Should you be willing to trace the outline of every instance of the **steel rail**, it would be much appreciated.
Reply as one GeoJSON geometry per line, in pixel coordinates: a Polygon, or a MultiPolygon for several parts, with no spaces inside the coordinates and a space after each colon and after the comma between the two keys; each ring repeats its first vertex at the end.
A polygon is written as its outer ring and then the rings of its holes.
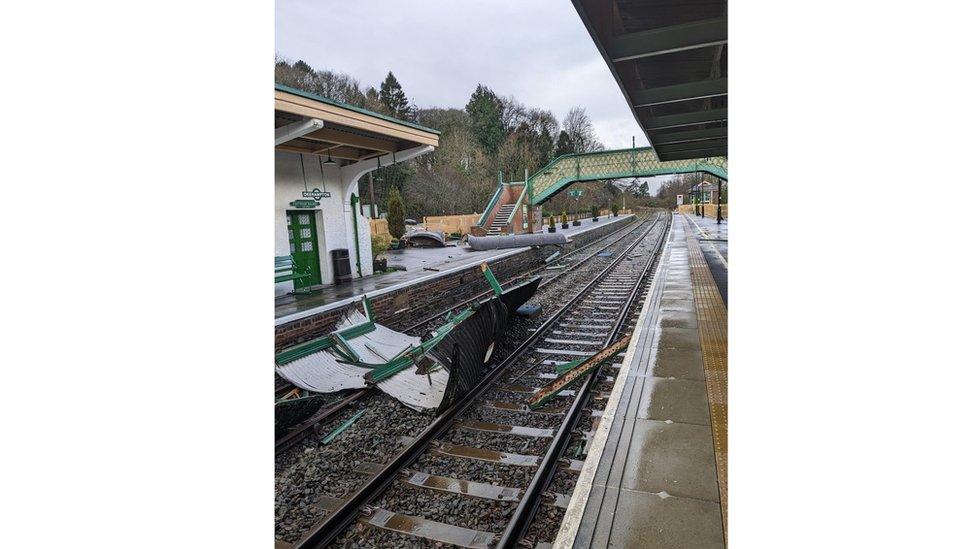
{"type": "Polygon", "coordinates": [[[315,425],[335,415],[349,405],[370,392],[370,388],[358,390],[335,403],[326,410],[316,413],[315,415],[294,427],[280,438],[276,439],[275,444],[275,454],[277,455],[288,449],[298,442],[304,439],[315,425]]]}
{"type": "MultiPolygon", "coordinates": [[[[546,486],[550,483],[557,470],[558,464],[567,446],[594,384],[599,378],[602,367],[598,367],[588,374],[576,396],[573,403],[536,471],[496,547],[501,549],[514,548],[527,531],[542,500],[546,486]]],[[[667,224],[649,259],[645,264],[617,318],[613,328],[603,344],[604,348],[610,345],[618,338],[625,327],[634,299],[639,293],[653,263],[659,256],[668,229],[667,224]]],[[[668,217],[666,224],[671,221],[668,217]]]]}
{"type": "Polygon", "coordinates": [[[400,471],[420,458],[434,440],[442,436],[454,423],[456,417],[465,411],[483,395],[501,375],[519,359],[567,312],[604,278],[654,229],[664,216],[660,217],[631,245],[540,326],[497,366],[488,373],[471,391],[467,397],[453,405],[436,418],[405,448],[330,514],[323,519],[293,545],[292,549],[322,549],[337,538],[361,513],[361,508],[377,497],[393,482],[399,478],[400,471]]]}

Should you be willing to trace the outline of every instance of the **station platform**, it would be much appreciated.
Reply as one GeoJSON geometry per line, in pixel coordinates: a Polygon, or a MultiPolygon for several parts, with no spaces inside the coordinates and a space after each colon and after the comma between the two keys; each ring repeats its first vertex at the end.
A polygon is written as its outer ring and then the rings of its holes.
{"type": "Polygon", "coordinates": [[[728,306],[727,291],[728,251],[728,233],[729,223],[725,218],[719,225],[713,218],[682,214],[689,223],[692,229],[692,233],[697,239],[707,264],[724,302],[728,306]]]}
{"type": "MultiPolygon", "coordinates": [[[[379,273],[355,279],[346,284],[327,286],[313,290],[310,294],[278,296],[275,300],[275,313],[276,325],[294,321],[315,314],[346,305],[361,298],[365,294],[372,298],[377,295],[434,279],[449,273],[470,268],[487,261],[494,261],[523,252],[530,247],[477,251],[467,246],[450,245],[443,248],[409,248],[385,252],[389,267],[399,266],[405,269],[384,273],[379,273]]],[[[631,213],[614,218],[601,217],[596,223],[590,219],[582,220],[580,226],[563,230],[557,225],[556,232],[563,232],[570,238],[594,229],[623,222],[631,218],[631,213]]]]}
{"type": "Polygon", "coordinates": [[[712,230],[682,214],[674,214],[671,232],[636,327],[582,469],[554,546],[558,548],[583,547],[622,547],[719,548],[726,547],[727,493],[727,330],[726,307],[702,251],[700,229],[712,230]]]}

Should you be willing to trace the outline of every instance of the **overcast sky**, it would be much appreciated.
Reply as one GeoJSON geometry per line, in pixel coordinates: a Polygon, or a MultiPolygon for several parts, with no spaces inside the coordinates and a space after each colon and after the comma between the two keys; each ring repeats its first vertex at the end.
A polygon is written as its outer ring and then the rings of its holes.
{"type": "Polygon", "coordinates": [[[636,136],[638,146],[648,145],[609,70],[569,0],[495,0],[491,1],[447,0],[384,1],[276,0],[276,52],[293,60],[302,59],[315,68],[345,72],[366,85],[378,86],[388,71],[392,70],[411,100],[421,107],[464,107],[478,82],[487,85],[501,96],[513,95],[526,106],[550,109],[561,122],[568,110],[577,105],[583,106],[590,115],[599,138],[609,148],[631,147],[631,136],[636,136]]]}

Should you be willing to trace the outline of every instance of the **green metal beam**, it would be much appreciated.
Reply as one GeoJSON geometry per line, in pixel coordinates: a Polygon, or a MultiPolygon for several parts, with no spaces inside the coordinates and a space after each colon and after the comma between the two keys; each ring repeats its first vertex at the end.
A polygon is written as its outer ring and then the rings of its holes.
{"type": "Polygon", "coordinates": [[[669,161],[688,161],[696,159],[707,158],[717,156],[727,156],[727,147],[716,147],[716,148],[680,151],[669,153],[665,153],[665,155],[669,161]]]}
{"type": "Polygon", "coordinates": [[[692,130],[676,132],[656,134],[652,136],[653,143],[659,147],[663,145],[674,143],[679,143],[689,141],[698,141],[708,139],[718,138],[727,136],[727,127],[720,127],[701,130],[692,130]]]}
{"type": "Polygon", "coordinates": [[[727,95],[728,83],[727,78],[718,78],[700,81],[640,90],[633,93],[631,97],[634,107],[648,106],[667,103],[727,95]]]}
{"type": "Polygon", "coordinates": [[[358,230],[358,218],[357,205],[359,198],[356,194],[352,194],[350,202],[352,213],[353,229],[356,257],[356,267],[357,273],[360,278],[363,276],[362,274],[360,252],[360,244],[359,242],[360,238],[358,230]]]}
{"type": "Polygon", "coordinates": [[[610,39],[607,48],[607,52],[612,61],[616,62],[723,44],[728,41],[728,24],[727,17],[721,17],[625,34],[610,39]]]}
{"type": "Polygon", "coordinates": [[[488,266],[486,262],[481,264],[481,269],[483,273],[489,284],[493,290],[495,296],[499,296],[504,292],[500,284],[497,280],[488,266]]]}
{"type": "Polygon", "coordinates": [[[652,117],[646,128],[648,131],[713,122],[723,121],[728,119],[728,112],[726,108],[722,108],[696,112],[652,117]]]}
{"type": "Polygon", "coordinates": [[[727,147],[727,138],[723,136],[722,138],[713,139],[705,141],[693,141],[663,145],[658,145],[654,148],[659,155],[675,152],[679,152],[693,150],[712,149],[722,147],[727,147]]]}

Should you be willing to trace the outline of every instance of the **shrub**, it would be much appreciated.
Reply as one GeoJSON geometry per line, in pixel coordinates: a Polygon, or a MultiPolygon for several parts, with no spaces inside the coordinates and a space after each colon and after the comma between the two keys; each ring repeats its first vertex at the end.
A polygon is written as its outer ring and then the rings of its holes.
{"type": "Polygon", "coordinates": [[[382,254],[389,249],[390,240],[385,234],[373,234],[371,237],[371,244],[372,256],[377,259],[382,254]]]}
{"type": "Polygon", "coordinates": [[[612,214],[615,216],[617,216],[620,209],[620,208],[617,204],[613,204],[611,208],[612,214]]]}
{"type": "Polygon", "coordinates": [[[396,239],[400,239],[405,234],[405,215],[403,201],[398,189],[393,185],[389,191],[387,220],[389,233],[396,239]]]}
{"type": "Polygon", "coordinates": [[[568,223],[568,218],[566,213],[564,210],[561,215],[561,223],[564,225],[568,223]]]}
{"type": "Polygon", "coordinates": [[[554,229],[555,227],[555,220],[554,216],[550,215],[549,218],[549,227],[554,229]]]}
{"type": "Polygon", "coordinates": [[[592,205],[594,206],[591,206],[591,210],[592,216],[594,219],[599,217],[599,209],[596,205],[592,205]]]}

